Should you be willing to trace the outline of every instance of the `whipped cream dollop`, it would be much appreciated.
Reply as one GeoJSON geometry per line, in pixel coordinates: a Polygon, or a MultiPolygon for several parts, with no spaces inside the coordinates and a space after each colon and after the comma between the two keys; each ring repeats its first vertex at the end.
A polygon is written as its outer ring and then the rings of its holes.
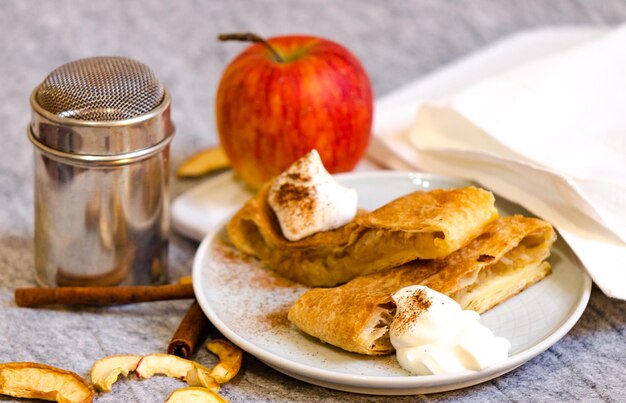
{"type": "Polygon", "coordinates": [[[425,286],[416,285],[403,288],[392,295],[397,307],[395,316],[390,328],[390,340],[396,351],[397,360],[404,369],[414,374],[425,375],[449,373],[467,370],[479,370],[507,358],[510,344],[505,338],[497,337],[486,327],[478,322],[480,316],[476,311],[463,310],[457,302],[450,298],[425,286]]]}
{"type": "Polygon", "coordinates": [[[275,213],[284,236],[291,241],[299,240],[318,232],[330,230],[343,226],[355,217],[357,210],[357,194],[355,189],[350,188],[339,185],[325,168],[317,151],[313,150],[294,163],[274,180],[269,191],[268,202],[275,213]]]}

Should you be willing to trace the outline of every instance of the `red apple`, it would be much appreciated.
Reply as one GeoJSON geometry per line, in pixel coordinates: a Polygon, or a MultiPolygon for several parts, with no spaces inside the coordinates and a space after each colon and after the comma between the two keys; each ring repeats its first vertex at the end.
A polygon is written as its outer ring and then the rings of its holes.
{"type": "MultiPolygon", "coordinates": [[[[227,66],[219,85],[216,102],[217,128],[221,143],[235,170],[246,183],[256,188],[267,180],[285,170],[289,165],[312,149],[317,149],[326,168],[332,173],[352,170],[364,154],[369,141],[373,111],[372,92],[369,78],[357,58],[342,46],[329,40],[311,36],[284,36],[271,38],[266,41],[247,33],[245,38],[258,42],[248,47],[227,66]]],[[[234,39],[226,34],[219,39],[234,39]]]]}

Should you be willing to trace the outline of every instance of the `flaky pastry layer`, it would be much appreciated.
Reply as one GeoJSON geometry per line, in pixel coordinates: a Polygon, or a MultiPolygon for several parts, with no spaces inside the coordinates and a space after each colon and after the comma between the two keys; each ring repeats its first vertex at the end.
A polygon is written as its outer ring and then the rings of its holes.
{"type": "Polygon", "coordinates": [[[467,245],[442,260],[426,260],[414,261],[392,269],[357,278],[341,286],[332,288],[315,288],[306,292],[294,303],[289,312],[289,320],[304,332],[345,350],[368,355],[388,354],[393,351],[389,338],[388,330],[394,313],[394,306],[391,295],[401,288],[416,284],[425,285],[453,298],[465,309],[472,309],[481,313],[502,302],[548,275],[551,267],[545,260],[550,255],[550,248],[556,238],[553,228],[547,222],[534,218],[518,216],[500,218],[486,227],[484,232],[467,245]]]}
{"type": "Polygon", "coordinates": [[[336,230],[320,232],[298,241],[289,241],[283,236],[275,215],[267,201],[270,184],[268,183],[236,213],[227,226],[228,236],[236,248],[245,253],[257,257],[271,269],[289,279],[310,286],[332,286],[346,282],[356,277],[395,267],[415,259],[440,259],[463,246],[481,233],[484,227],[498,217],[492,193],[473,187],[449,190],[418,191],[399,198],[374,211],[357,215],[351,222],[336,230]]]}

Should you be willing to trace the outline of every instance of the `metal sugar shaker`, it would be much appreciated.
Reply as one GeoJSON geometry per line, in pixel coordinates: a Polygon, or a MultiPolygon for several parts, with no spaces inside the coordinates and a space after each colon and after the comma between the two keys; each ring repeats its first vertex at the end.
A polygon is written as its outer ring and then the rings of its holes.
{"type": "Polygon", "coordinates": [[[165,87],[145,64],[124,57],[94,57],[70,62],[52,71],[31,94],[32,119],[27,134],[35,147],[34,159],[35,207],[34,249],[36,281],[43,286],[100,286],[161,283],[166,280],[168,263],[169,205],[169,144],[175,131],[170,118],[170,97],[165,87]]]}

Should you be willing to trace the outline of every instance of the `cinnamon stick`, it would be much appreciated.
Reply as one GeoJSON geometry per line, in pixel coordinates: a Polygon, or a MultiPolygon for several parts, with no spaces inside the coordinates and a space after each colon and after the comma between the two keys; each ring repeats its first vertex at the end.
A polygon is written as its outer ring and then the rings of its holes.
{"type": "Polygon", "coordinates": [[[149,286],[124,286],[102,287],[71,287],[49,288],[24,288],[16,289],[14,294],[16,305],[23,307],[31,307],[52,304],[79,305],[90,305],[101,306],[178,299],[194,298],[193,286],[189,284],[177,285],[149,286]]]}
{"type": "Polygon", "coordinates": [[[182,358],[187,358],[195,352],[197,346],[205,339],[208,334],[210,323],[197,301],[194,301],[183,318],[178,327],[170,342],[167,350],[169,354],[177,355],[182,358]]]}

